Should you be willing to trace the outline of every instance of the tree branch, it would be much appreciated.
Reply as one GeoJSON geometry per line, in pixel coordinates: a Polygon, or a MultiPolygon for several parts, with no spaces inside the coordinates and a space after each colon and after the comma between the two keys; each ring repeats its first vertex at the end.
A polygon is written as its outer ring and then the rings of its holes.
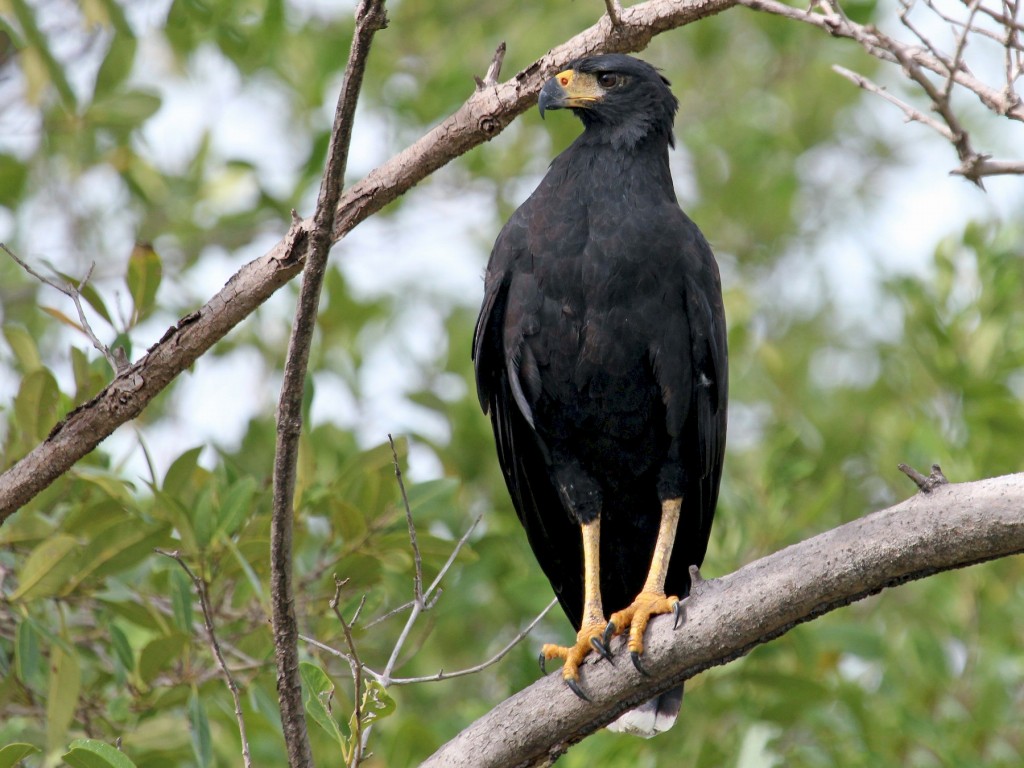
{"type": "MultiPolygon", "coordinates": [[[[75,409],[57,424],[44,441],[0,476],[0,523],[41,492],[124,423],[138,416],[157,394],[302,269],[304,232],[312,223],[304,221],[263,256],[243,266],[205,306],[181,319],[139,360],[90,401],[75,409]]],[[[612,30],[604,19],[552,50],[506,82],[474,91],[458,110],[401,153],[387,161],[343,194],[337,207],[332,238],[336,242],[360,223],[448,162],[500,133],[512,120],[535,103],[538,92],[546,78],[580,56],[599,51],[628,52],[642,50],[654,36],[731,8],[737,0],[650,0],[623,10],[620,26],[612,30]]]]}
{"type": "Polygon", "coordinates": [[[234,702],[234,711],[241,738],[243,765],[247,768],[251,768],[252,764],[244,717],[242,710],[238,686],[225,661],[214,627],[213,613],[209,600],[206,582],[194,572],[185,562],[178,551],[168,551],[157,548],[156,552],[175,560],[191,580],[200,600],[204,624],[220,672],[224,679],[234,702]]]}
{"type": "MultiPolygon", "coordinates": [[[[296,232],[292,242],[305,239],[305,270],[287,355],[278,409],[277,442],[275,451],[270,556],[273,629],[278,693],[284,735],[290,766],[300,768],[313,765],[304,712],[298,655],[298,630],[292,588],[292,536],[295,477],[302,420],[302,398],[321,291],[331,245],[335,217],[346,168],[355,112],[370,47],[374,34],[388,24],[383,0],[362,0],[356,10],[356,25],[336,109],[328,155],[312,226],[303,237],[296,232]]],[[[292,230],[304,226],[296,221],[292,230]]]]}
{"type": "Polygon", "coordinates": [[[467,766],[478,768],[547,765],[570,746],[611,721],[622,712],[711,667],[728,663],[800,624],[887,588],[947,570],[1024,552],[1024,473],[967,483],[939,485],[890,508],[872,514],[762,558],[721,579],[706,580],[685,603],[685,622],[674,632],[671,617],[660,617],[651,623],[646,637],[644,664],[653,676],[645,678],[628,663],[621,638],[613,646],[616,664],[587,663],[582,670],[582,685],[594,701],[585,703],[566,688],[558,673],[551,674],[500,704],[448,742],[422,765],[432,768],[467,766]]]}
{"type": "MultiPolygon", "coordinates": [[[[957,47],[951,55],[945,53],[916,27],[909,17],[915,0],[901,0],[900,23],[919,39],[920,45],[903,42],[871,25],[858,24],[846,16],[837,0],[823,0],[807,9],[793,7],[777,0],[737,0],[740,4],[752,9],[812,25],[834,36],[857,41],[872,57],[900,65],[904,74],[924,92],[941,121],[930,117],[902,102],[865,78],[842,68],[833,67],[838,73],[899,107],[907,116],[936,130],[954,146],[961,164],[950,173],[963,176],[980,187],[984,176],[1024,173],[1024,161],[992,161],[989,156],[974,150],[968,136],[951,104],[954,85],[973,93],[990,113],[1024,123],[1024,102],[1013,86],[1019,71],[1014,67],[1015,53],[1019,50],[1016,23],[981,6],[981,0],[964,0],[968,14],[965,22],[953,22],[936,10],[938,16],[952,25],[957,47]],[[979,11],[993,18],[999,17],[1007,30],[1004,38],[1006,82],[1001,89],[993,87],[974,75],[963,60],[969,34],[979,32],[972,22],[979,11]],[[932,82],[931,75],[937,75],[944,80],[941,88],[932,82]],[[819,5],[823,12],[815,12],[819,5]]],[[[926,0],[929,8],[935,8],[926,0]]]]}

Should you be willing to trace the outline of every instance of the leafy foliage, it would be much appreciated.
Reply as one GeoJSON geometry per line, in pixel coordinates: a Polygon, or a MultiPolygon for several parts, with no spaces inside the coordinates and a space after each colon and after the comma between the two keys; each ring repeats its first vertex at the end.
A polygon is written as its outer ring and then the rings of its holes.
{"type": "MultiPolygon", "coordinates": [[[[1020,223],[978,222],[940,242],[925,273],[887,272],[858,315],[831,303],[821,270],[841,209],[811,217],[810,208],[835,202],[801,166],[826,153],[858,148],[849,196],[870,188],[873,170],[897,150],[849,123],[861,97],[831,76],[827,64],[860,55],[776,20],[732,12],[656,39],[645,56],[664,67],[682,100],[676,173],[685,207],[711,237],[723,263],[730,325],[733,406],[727,474],[706,570],[712,576],[910,493],[894,465],[939,462],[955,480],[1020,470],[1019,434],[1024,433],[1024,278],[1020,223]],[[808,302],[771,291],[781,273],[807,284],[808,302]],[[825,254],[819,263],[796,264],[795,252],[825,254]]],[[[0,144],[0,200],[13,247],[78,282],[93,259],[100,263],[83,296],[101,335],[133,357],[208,293],[209,271],[253,256],[249,245],[286,231],[289,209],[307,207],[324,159],[327,131],[323,104],[332,100],[352,22],[273,0],[177,0],[156,20],[113,0],[82,3],[76,17],[88,34],[69,33],[52,20],[68,3],[11,1],[0,28],[19,53],[2,65],[21,85],[18,112],[36,126],[29,141],[0,144]],[[183,80],[210,75],[210,59],[247,94],[262,93],[283,129],[270,140],[290,150],[274,164],[221,137],[212,122],[175,155],[153,138],[183,80]],[[150,62],[162,55],[167,67],[156,77],[150,62]]],[[[0,765],[165,766],[238,765],[240,746],[231,698],[214,662],[194,586],[177,564],[153,550],[177,551],[206,584],[220,644],[241,688],[254,764],[282,764],[267,588],[274,389],[257,379],[243,386],[263,395],[237,441],[198,435],[169,454],[161,443],[175,427],[183,383],[177,383],[140,419],[129,465],[111,449],[96,451],[0,528],[0,746],[0,765]]],[[[400,461],[426,467],[408,489],[428,584],[478,513],[485,515],[444,579],[442,596],[414,627],[394,674],[413,677],[470,666],[492,655],[549,602],[550,588],[533,562],[503,488],[486,422],[475,402],[468,353],[477,296],[445,296],[407,279],[374,294],[357,287],[341,253],[327,280],[308,394],[296,497],[295,563],[299,619],[305,635],[345,653],[342,629],[329,607],[336,575],[348,579],[340,608],[349,620],[366,597],[352,631],[362,660],[382,671],[402,628],[412,591],[413,560],[386,435],[358,430],[382,380],[369,375],[389,349],[399,386],[400,461]],[[424,351],[407,328],[411,305],[417,327],[436,323],[444,340],[424,351]]],[[[768,766],[1022,764],[1021,729],[1024,566],[1019,558],[913,584],[804,626],[740,661],[690,682],[680,727],[648,743],[602,732],[570,751],[564,765],[768,766]]],[[[364,103],[386,152],[399,148],[461,102],[500,39],[509,41],[508,72],[597,19],[600,2],[533,7],[408,1],[395,8],[371,58],[364,103]]],[[[474,676],[386,689],[369,677],[358,692],[342,659],[306,643],[303,672],[314,754],[324,764],[353,749],[355,699],[372,731],[368,765],[411,766],[501,699],[535,679],[537,642],[566,638],[568,623],[553,615],[502,663],[474,676]]],[[[107,382],[111,373],[52,295],[7,261],[0,261],[3,339],[0,349],[0,468],[8,467],[107,382]]],[[[530,115],[408,196],[417,207],[451,196],[487,203],[492,227],[467,235],[483,265],[490,236],[577,126],[530,115]]],[[[281,366],[290,310],[271,303],[211,353],[229,362],[253,353],[271,380],[281,366]]],[[[371,245],[382,270],[395,255],[388,235],[408,225],[402,201],[383,213],[389,222],[371,245]]],[[[862,20],[877,12],[872,2],[849,7],[862,20]]],[[[231,386],[207,375],[208,389],[231,386]]]]}

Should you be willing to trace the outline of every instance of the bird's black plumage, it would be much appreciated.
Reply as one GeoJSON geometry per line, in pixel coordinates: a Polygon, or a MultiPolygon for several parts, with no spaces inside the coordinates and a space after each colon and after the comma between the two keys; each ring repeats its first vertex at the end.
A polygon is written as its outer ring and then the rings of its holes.
{"type": "Polygon", "coordinates": [[[473,351],[480,402],[491,419],[506,483],[531,545],[567,616],[579,629],[583,607],[583,568],[580,525],[600,516],[600,587],[605,609],[613,612],[629,604],[645,582],[664,500],[682,497],[682,509],[664,591],[683,597],[689,590],[688,566],[703,561],[715,509],[725,446],[727,386],[726,330],[718,268],[706,239],[676,203],[668,160],[677,102],[661,74],[643,61],[617,54],[582,59],[564,73],[586,82],[588,95],[568,97],[557,76],[541,91],[540,109],[571,108],[583,122],[586,130],[555,160],[537,189],[512,216],[496,240],[487,269],[484,301],[476,328],[473,351]]]}

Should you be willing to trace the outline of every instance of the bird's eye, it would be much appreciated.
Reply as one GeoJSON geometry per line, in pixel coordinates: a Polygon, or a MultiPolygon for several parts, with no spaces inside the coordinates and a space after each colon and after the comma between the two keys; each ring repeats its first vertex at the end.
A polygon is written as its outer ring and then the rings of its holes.
{"type": "Polygon", "coordinates": [[[597,82],[602,88],[609,89],[614,87],[619,84],[620,78],[618,74],[607,72],[602,72],[597,77],[597,82]]]}

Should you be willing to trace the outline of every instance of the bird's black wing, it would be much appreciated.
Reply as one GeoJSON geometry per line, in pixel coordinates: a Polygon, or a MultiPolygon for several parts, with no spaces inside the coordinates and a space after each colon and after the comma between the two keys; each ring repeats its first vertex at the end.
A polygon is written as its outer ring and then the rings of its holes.
{"type": "Polygon", "coordinates": [[[679,439],[679,458],[686,477],[683,493],[683,510],[667,590],[685,594],[689,584],[687,569],[690,564],[701,564],[706,551],[716,506],[724,459],[727,426],[728,366],[726,327],[719,272],[710,247],[694,223],[679,211],[674,227],[679,244],[682,279],[678,284],[682,306],[677,316],[688,332],[682,333],[668,323],[652,348],[652,355],[657,361],[655,372],[666,408],[668,432],[679,439]]]}
{"type": "Polygon", "coordinates": [[[547,458],[534,431],[520,387],[520,360],[505,347],[505,331],[509,314],[514,320],[526,310],[520,299],[509,300],[512,281],[528,279],[529,264],[525,212],[520,211],[510,219],[496,241],[487,270],[484,301],[474,334],[473,357],[481,406],[491,419],[496,440],[499,462],[514,506],[535,556],[552,585],[564,611],[574,626],[578,628],[582,618],[583,588],[583,558],[579,533],[564,510],[551,480],[547,458]]]}

